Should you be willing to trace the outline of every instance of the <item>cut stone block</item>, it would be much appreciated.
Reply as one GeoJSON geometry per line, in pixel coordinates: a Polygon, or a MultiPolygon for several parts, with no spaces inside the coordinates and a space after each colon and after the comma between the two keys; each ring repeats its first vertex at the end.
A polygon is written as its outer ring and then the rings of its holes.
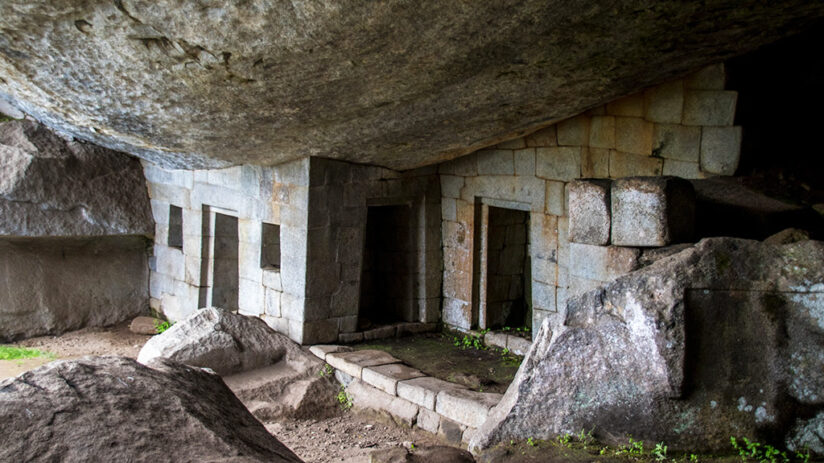
{"type": "Polygon", "coordinates": [[[540,130],[531,134],[526,137],[526,143],[528,147],[549,146],[557,146],[556,124],[540,130]]]}
{"type": "Polygon", "coordinates": [[[572,275],[602,282],[610,281],[620,276],[635,270],[639,267],[638,261],[641,251],[635,248],[614,246],[597,246],[572,242],[569,244],[570,258],[569,273],[572,275]]]}
{"type": "Polygon", "coordinates": [[[507,335],[503,333],[493,332],[489,332],[484,335],[483,341],[486,346],[492,346],[502,348],[500,349],[506,348],[507,344],[507,335]]]}
{"type": "Polygon", "coordinates": [[[704,127],[702,130],[701,147],[701,170],[705,172],[722,175],[733,175],[738,167],[740,156],[740,152],[742,137],[742,131],[741,127],[704,127]]]}
{"type": "Polygon", "coordinates": [[[435,410],[437,395],[444,390],[452,390],[467,389],[462,386],[435,378],[429,377],[422,377],[398,382],[397,387],[397,396],[431,410],[435,410]]]}
{"type": "Polygon", "coordinates": [[[462,437],[465,426],[453,421],[443,418],[440,420],[440,424],[437,435],[447,442],[453,444],[460,444],[462,441],[462,437]]]}
{"type": "Polygon", "coordinates": [[[416,423],[419,407],[405,400],[388,394],[372,387],[360,381],[354,380],[346,389],[346,391],[352,399],[353,407],[357,409],[370,409],[388,414],[395,423],[411,427],[416,423]]]}
{"type": "Polygon", "coordinates": [[[437,433],[439,428],[441,417],[436,412],[429,410],[425,408],[420,408],[417,419],[417,426],[426,431],[435,434],[437,433]]]}
{"type": "MultiPolygon", "coordinates": [[[[531,340],[517,336],[509,335],[507,339],[507,348],[513,354],[521,356],[525,356],[528,352],[532,344],[531,340]]],[[[533,329],[533,331],[537,331],[537,329],[533,329]]],[[[540,324],[536,325],[540,327],[540,324]]]]}
{"type": "Polygon", "coordinates": [[[325,361],[335,368],[341,370],[354,377],[360,379],[364,367],[370,367],[395,363],[400,363],[400,360],[383,351],[371,350],[361,350],[359,351],[330,353],[326,355],[325,361]]]}
{"type": "Polygon", "coordinates": [[[609,154],[610,150],[601,148],[583,147],[581,155],[581,171],[583,177],[592,178],[604,178],[609,177],[609,154]]]}
{"type": "Polygon", "coordinates": [[[368,330],[363,332],[363,337],[365,341],[395,337],[397,332],[397,326],[386,326],[368,330]]]}
{"type": "Polygon", "coordinates": [[[338,342],[345,343],[354,343],[363,341],[363,332],[354,332],[352,333],[339,333],[338,338],[338,342]]]}
{"type": "Polygon", "coordinates": [[[396,395],[396,389],[398,381],[402,381],[425,376],[425,374],[416,369],[407,366],[402,364],[389,364],[380,366],[364,368],[362,371],[362,380],[368,384],[381,390],[389,394],[396,395]]]}
{"type": "Polygon", "coordinates": [[[714,126],[729,126],[733,125],[737,99],[737,92],[733,91],[688,91],[684,100],[684,104],[683,125],[714,126]]]}
{"type": "Polygon", "coordinates": [[[684,97],[683,82],[679,80],[674,82],[666,83],[650,89],[644,92],[645,117],[648,121],[660,123],[680,123],[682,118],[682,113],[684,105],[684,97]]]}
{"type": "Polygon", "coordinates": [[[550,181],[546,181],[546,194],[545,198],[546,202],[546,212],[553,215],[561,216],[566,215],[565,198],[565,183],[563,182],[548,180],[550,181]]]}
{"type": "Polygon", "coordinates": [[[635,94],[611,102],[606,105],[607,114],[615,116],[636,117],[644,117],[644,101],[643,94],[635,94]]]}
{"type": "Polygon", "coordinates": [[[619,178],[635,176],[656,176],[661,174],[663,167],[663,160],[659,158],[626,153],[610,150],[609,171],[609,176],[613,178],[619,178]]]}
{"type": "Polygon", "coordinates": [[[615,120],[615,149],[624,152],[642,155],[648,155],[652,154],[653,142],[653,124],[639,117],[617,117],[615,120]]]}
{"type": "Polygon", "coordinates": [[[685,86],[687,89],[702,90],[723,90],[726,82],[726,75],[724,63],[717,64],[708,66],[697,72],[685,78],[685,86]]]}
{"type": "Polygon", "coordinates": [[[615,148],[616,136],[616,118],[612,116],[598,116],[592,118],[590,128],[589,146],[599,148],[615,148]]]}
{"type": "Polygon", "coordinates": [[[580,243],[598,245],[604,245],[608,243],[610,238],[611,218],[611,210],[610,195],[611,181],[603,179],[574,180],[568,184],[569,204],[568,216],[569,220],[569,241],[580,243]]]}
{"type": "Polygon", "coordinates": [[[681,161],[670,159],[664,159],[663,175],[679,177],[687,179],[697,179],[702,177],[698,162],[681,161]]]}
{"type": "Polygon", "coordinates": [[[481,426],[486,419],[490,409],[499,403],[502,397],[502,394],[477,392],[464,389],[466,390],[446,390],[442,391],[438,394],[436,406],[436,412],[449,419],[469,427],[477,428],[481,426]]]}
{"type": "Polygon", "coordinates": [[[580,177],[581,167],[581,147],[572,147],[562,146],[560,147],[542,147],[536,148],[536,176],[546,179],[568,181],[580,177]]]}
{"type": "Polygon", "coordinates": [[[322,360],[326,360],[326,354],[332,354],[338,352],[352,352],[352,348],[347,346],[339,346],[332,344],[317,344],[319,345],[309,347],[309,352],[313,353],[318,358],[322,360]]]}
{"type": "Polygon", "coordinates": [[[699,158],[701,138],[701,128],[685,126],[673,124],[656,124],[654,129],[653,140],[653,149],[658,156],[668,159],[697,162],[699,158]]]}
{"type": "Polygon", "coordinates": [[[632,177],[613,181],[611,190],[612,202],[612,222],[611,235],[613,245],[622,246],[655,247],[691,240],[694,232],[695,194],[693,187],[688,181],[674,177],[632,177]]]}
{"type": "Polygon", "coordinates": [[[588,143],[589,137],[590,119],[585,116],[579,116],[557,123],[557,143],[561,146],[582,146],[588,143]]]}
{"type": "Polygon", "coordinates": [[[569,275],[568,280],[568,285],[566,289],[566,296],[569,298],[577,297],[595,289],[603,285],[603,282],[573,275],[569,275]]]}

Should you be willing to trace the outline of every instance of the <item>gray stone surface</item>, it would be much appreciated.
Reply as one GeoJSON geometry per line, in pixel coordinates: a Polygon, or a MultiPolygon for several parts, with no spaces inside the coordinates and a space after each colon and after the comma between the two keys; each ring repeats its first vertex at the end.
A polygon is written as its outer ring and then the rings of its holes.
{"type": "Polygon", "coordinates": [[[325,360],[327,354],[331,353],[344,352],[348,352],[352,350],[352,348],[346,346],[334,345],[314,345],[309,348],[310,352],[322,360],[325,360]]]}
{"type": "Polygon", "coordinates": [[[692,185],[688,181],[674,177],[632,177],[615,180],[612,185],[611,196],[612,226],[611,230],[612,244],[619,246],[634,246],[641,247],[662,246],[691,240],[694,232],[695,208],[695,196],[692,185]]]}
{"type": "Polygon", "coordinates": [[[217,376],[198,369],[167,361],[154,362],[149,369],[131,359],[115,357],[87,357],[80,360],[54,362],[0,383],[0,420],[3,424],[4,439],[0,445],[0,461],[187,461],[244,462],[301,462],[298,458],[272,435],[252,416],[217,376]]]}
{"type": "Polygon", "coordinates": [[[140,316],[134,318],[129,325],[129,330],[134,333],[138,334],[151,335],[157,334],[157,326],[164,321],[157,318],[145,316],[140,316]]]}
{"type": "Polygon", "coordinates": [[[420,371],[402,364],[389,364],[363,368],[361,378],[364,382],[389,394],[396,395],[397,383],[405,380],[426,376],[420,371]]]}
{"type": "Polygon", "coordinates": [[[148,288],[149,270],[146,250],[149,243],[144,236],[112,236],[89,238],[0,238],[0,277],[5,289],[0,292],[0,342],[91,327],[112,325],[148,312],[148,288]]]}
{"type": "Polygon", "coordinates": [[[700,163],[702,171],[713,174],[724,175],[734,175],[737,169],[739,164],[742,135],[742,127],[705,127],[702,129],[701,146],[701,158],[700,163]]]}
{"type": "Polygon", "coordinates": [[[787,448],[792,451],[804,452],[808,450],[814,455],[824,456],[824,412],[819,412],[816,416],[808,420],[799,420],[789,435],[786,441],[787,448]]]}
{"type": "Polygon", "coordinates": [[[373,350],[358,350],[360,351],[331,353],[326,356],[326,362],[338,369],[358,379],[362,378],[362,371],[364,367],[369,367],[396,363],[400,363],[400,360],[383,351],[373,350]]]}
{"type": "Polygon", "coordinates": [[[411,427],[416,423],[419,407],[415,404],[403,399],[386,393],[368,385],[362,381],[358,380],[354,380],[346,387],[346,391],[350,396],[352,400],[354,409],[369,409],[388,416],[391,420],[400,425],[411,427]]]}
{"type": "Polygon", "coordinates": [[[638,260],[641,253],[640,249],[628,247],[614,246],[596,246],[588,244],[573,243],[569,243],[569,274],[584,278],[603,282],[610,281],[639,267],[638,260]]]}
{"type": "MultiPolygon", "coordinates": [[[[17,2],[0,4],[0,27],[5,31],[0,66],[0,95],[37,119],[101,144],[174,166],[199,167],[241,163],[275,164],[311,154],[405,169],[464,154],[581,111],[807,28],[824,14],[824,5],[799,0],[743,6],[734,0],[717,0],[701,6],[670,0],[638,13],[636,2],[622,1],[610,7],[599,5],[583,9],[561,1],[528,1],[515,6],[496,0],[479,5],[434,1],[424,3],[331,1],[283,5],[268,2],[201,8],[170,1],[36,0],[19,9],[17,2]],[[627,31],[605,37],[601,30],[627,31]]],[[[669,121],[666,105],[656,105],[652,121],[669,121]]]]}
{"type": "Polygon", "coordinates": [[[493,407],[498,404],[502,396],[501,394],[480,392],[464,389],[448,389],[440,392],[437,397],[436,404],[436,412],[443,416],[466,426],[476,428],[482,425],[486,421],[489,410],[493,407]]]}
{"type": "Polygon", "coordinates": [[[438,395],[441,391],[457,389],[466,389],[462,386],[435,378],[429,377],[423,377],[402,381],[397,384],[397,396],[433,411],[436,410],[436,402],[438,395]]]}
{"type": "Polygon", "coordinates": [[[607,245],[610,240],[611,218],[611,201],[610,197],[611,181],[600,179],[574,180],[568,184],[569,205],[568,209],[569,225],[569,238],[571,242],[595,245],[607,245]]]}
{"type": "Polygon", "coordinates": [[[86,143],[63,139],[40,124],[26,120],[0,123],[0,236],[59,236],[154,235],[154,226],[146,184],[139,161],[124,154],[86,143]]]}
{"type": "Polygon", "coordinates": [[[824,402],[824,358],[822,354],[824,303],[824,243],[812,240],[778,246],[731,238],[705,239],[696,245],[568,302],[565,322],[552,333],[546,320],[509,390],[471,443],[476,450],[513,438],[544,438],[578,429],[595,429],[596,438],[615,443],[629,435],[642,440],[667,443],[672,450],[709,451],[728,449],[730,435],[745,435],[759,442],[785,435],[797,418],[814,414],[824,402]]]}
{"type": "Polygon", "coordinates": [[[163,333],[150,339],[139,352],[138,361],[145,363],[157,358],[164,358],[190,365],[209,368],[221,375],[228,375],[267,366],[283,361],[302,369],[312,369],[316,373],[322,365],[321,361],[312,355],[302,351],[299,346],[286,336],[273,330],[257,317],[248,317],[232,313],[216,308],[205,308],[197,311],[174,325],[163,333]]]}
{"type": "Polygon", "coordinates": [[[468,451],[450,446],[422,446],[416,445],[413,450],[402,447],[394,447],[386,449],[376,450],[370,453],[369,458],[369,463],[474,463],[475,459],[468,451]]]}

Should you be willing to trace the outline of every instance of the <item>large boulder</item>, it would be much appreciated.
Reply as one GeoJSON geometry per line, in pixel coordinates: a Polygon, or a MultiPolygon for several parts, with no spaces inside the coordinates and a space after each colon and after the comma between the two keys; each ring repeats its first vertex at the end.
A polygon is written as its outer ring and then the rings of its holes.
{"type": "Polygon", "coordinates": [[[562,433],[590,430],[603,441],[625,443],[627,437],[665,443],[674,449],[715,451],[729,448],[729,436],[742,436],[779,445],[798,418],[812,416],[824,405],[824,243],[811,240],[778,246],[741,239],[719,238],[703,240],[698,244],[569,301],[564,325],[553,334],[545,322],[509,390],[470,444],[478,450],[512,438],[545,438],[562,433]]]}
{"type": "Polygon", "coordinates": [[[37,122],[22,120],[0,123],[0,236],[29,237],[76,237],[126,235],[153,235],[154,227],[147,187],[140,162],[130,156],[91,144],[62,138],[37,122]]]}
{"type": "Polygon", "coordinates": [[[298,462],[302,461],[275,438],[251,415],[218,377],[203,370],[165,361],[153,363],[151,369],[130,359],[117,357],[87,357],[80,360],[55,362],[0,383],[0,421],[3,433],[0,455],[1,461],[61,461],[72,462],[105,461],[254,462],[298,462]]]}
{"type": "Polygon", "coordinates": [[[672,0],[592,2],[549,0],[459,2],[438,0],[406,1],[319,0],[295,2],[255,1],[236,3],[171,0],[18,0],[0,2],[0,96],[42,122],[105,146],[139,155],[168,167],[213,167],[244,163],[273,165],[310,155],[405,169],[451,158],[560,119],[816,25],[824,13],[823,3],[801,0],[770,2],[715,0],[697,3],[672,0]]]}
{"type": "Polygon", "coordinates": [[[240,315],[217,308],[205,308],[197,311],[147,342],[138,355],[138,362],[145,363],[161,358],[195,366],[210,368],[225,378],[226,383],[256,416],[264,421],[286,416],[301,418],[331,414],[336,410],[335,394],[336,388],[330,375],[323,375],[324,363],[284,335],[275,331],[259,318],[240,315]]]}

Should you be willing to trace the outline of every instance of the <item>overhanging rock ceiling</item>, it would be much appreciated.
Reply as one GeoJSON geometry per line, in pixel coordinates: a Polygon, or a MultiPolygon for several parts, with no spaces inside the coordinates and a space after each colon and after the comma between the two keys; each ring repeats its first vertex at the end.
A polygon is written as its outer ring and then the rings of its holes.
{"type": "Polygon", "coordinates": [[[471,1],[254,0],[239,2],[167,0],[5,0],[0,3],[0,97],[53,128],[172,167],[215,167],[241,163],[275,164],[305,156],[320,156],[405,169],[445,160],[579,112],[587,108],[816,25],[824,15],[824,2],[715,0],[699,2],[664,0],[637,1],[501,0],[471,1]]]}

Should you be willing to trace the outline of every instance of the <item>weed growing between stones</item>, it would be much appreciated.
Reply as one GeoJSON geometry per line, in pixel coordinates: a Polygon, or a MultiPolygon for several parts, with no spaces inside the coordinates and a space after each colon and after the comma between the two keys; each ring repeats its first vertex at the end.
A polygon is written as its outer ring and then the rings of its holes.
{"type": "Polygon", "coordinates": [[[490,329],[485,329],[476,334],[463,335],[463,337],[459,339],[457,336],[453,337],[453,344],[457,347],[464,349],[472,348],[478,350],[487,350],[488,348],[483,341],[483,337],[490,329]]]}
{"type": "Polygon", "coordinates": [[[337,395],[337,399],[342,410],[347,411],[352,408],[353,404],[353,400],[351,396],[347,393],[345,388],[342,384],[337,395]]]}
{"type": "Polygon", "coordinates": [[[170,322],[166,320],[162,321],[156,320],[154,322],[155,331],[156,329],[157,334],[161,334],[170,328],[174,325],[174,322],[170,322]]]}
{"type": "Polygon", "coordinates": [[[55,357],[54,353],[47,352],[43,352],[39,350],[13,346],[4,345],[0,345],[0,360],[20,360],[30,358],[46,357],[51,358],[55,357]]]}
{"type": "MultiPolygon", "coordinates": [[[[791,459],[786,451],[782,451],[768,444],[763,444],[750,440],[744,436],[740,440],[733,436],[730,439],[730,443],[744,462],[753,461],[763,463],[789,463],[791,459]]],[[[803,452],[799,451],[795,453],[795,460],[804,463],[808,463],[810,459],[810,452],[806,450],[803,452]]]]}
{"type": "Polygon", "coordinates": [[[318,371],[318,376],[323,377],[331,375],[335,372],[332,366],[326,363],[322,369],[318,371]]]}

